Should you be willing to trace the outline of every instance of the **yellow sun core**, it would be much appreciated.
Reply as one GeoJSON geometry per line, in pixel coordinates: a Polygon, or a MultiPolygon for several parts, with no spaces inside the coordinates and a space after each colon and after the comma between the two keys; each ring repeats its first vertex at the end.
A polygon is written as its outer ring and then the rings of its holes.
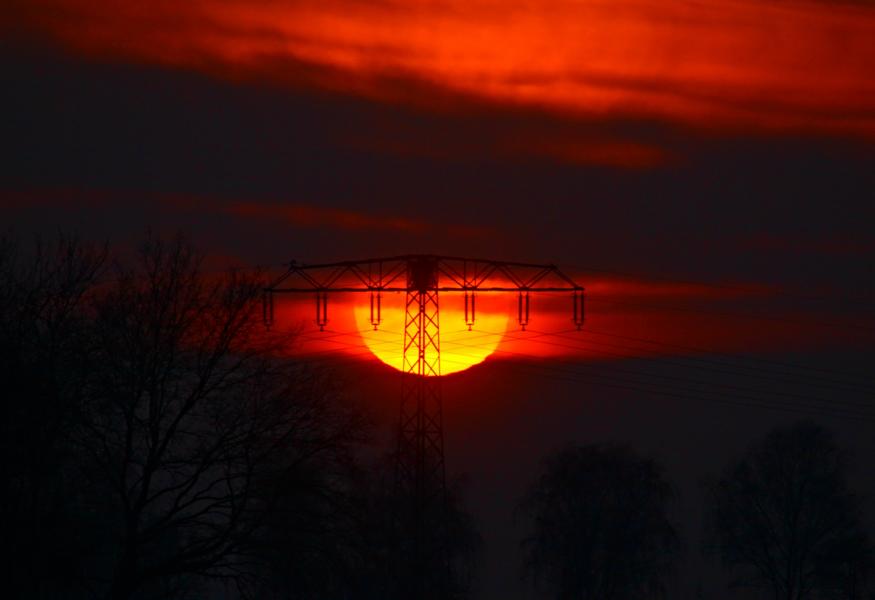
{"type": "MultiPolygon", "coordinates": [[[[440,375],[446,375],[467,369],[482,362],[497,350],[507,327],[508,317],[506,311],[478,311],[473,330],[467,328],[461,298],[441,297],[439,327],[440,375]]],[[[375,331],[371,324],[371,310],[369,305],[355,306],[354,311],[356,323],[364,344],[380,361],[398,370],[404,370],[404,324],[405,315],[403,294],[386,294],[382,298],[381,322],[375,331]]],[[[430,361],[434,357],[427,354],[426,359],[430,361]]],[[[412,357],[409,349],[408,358],[412,357]]]]}

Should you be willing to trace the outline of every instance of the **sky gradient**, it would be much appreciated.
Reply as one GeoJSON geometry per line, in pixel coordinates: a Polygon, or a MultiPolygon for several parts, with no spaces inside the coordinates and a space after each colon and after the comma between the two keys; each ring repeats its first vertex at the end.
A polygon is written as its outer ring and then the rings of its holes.
{"type": "MultiPolygon", "coordinates": [[[[870,418],[875,327],[875,3],[795,0],[631,1],[386,0],[127,2],[13,0],[0,9],[0,118],[4,159],[0,165],[1,229],[23,237],[62,230],[109,242],[124,255],[150,230],[167,235],[183,230],[205,255],[208,271],[255,265],[277,272],[290,259],[312,263],[419,252],[558,264],[588,289],[585,331],[572,331],[569,298],[546,296],[535,301],[528,333],[515,330],[514,298],[509,299],[508,330],[482,367],[446,378],[447,460],[451,470],[471,473],[471,507],[484,524],[487,550],[480,598],[526,598],[509,571],[519,530],[509,507],[536,468],[538,458],[562,441],[625,440],[665,460],[688,502],[684,531],[695,540],[699,480],[772,426],[802,416],[816,416],[864,455],[874,453],[870,418]]],[[[395,380],[372,360],[366,342],[383,343],[397,331],[368,332],[349,297],[331,298],[327,335],[314,331],[311,304],[284,308],[285,327],[302,329],[292,351],[335,366],[351,382],[371,377],[359,392],[391,421],[397,409],[395,380]]],[[[445,341],[460,356],[494,333],[483,323],[466,340],[459,299],[443,298],[441,327],[463,335],[445,341]]],[[[724,598],[720,570],[703,563],[693,542],[689,572],[700,572],[708,598],[724,598]]],[[[673,597],[693,598],[696,582],[686,581],[673,597]]]]}

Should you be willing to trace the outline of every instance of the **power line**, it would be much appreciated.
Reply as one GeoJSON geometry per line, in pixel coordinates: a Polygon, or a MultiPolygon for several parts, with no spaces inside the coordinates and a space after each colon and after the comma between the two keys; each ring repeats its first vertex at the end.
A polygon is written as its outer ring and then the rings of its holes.
{"type": "Polygon", "coordinates": [[[855,373],[824,368],[811,365],[803,365],[749,356],[741,356],[718,353],[701,348],[664,342],[657,340],[617,334],[595,330],[585,325],[585,331],[597,335],[606,336],[633,341],[691,352],[710,355],[723,356],[728,358],[741,359],[808,371],[815,371],[843,376],[863,378],[871,381],[873,377],[860,373],[855,373]]]}
{"type": "MultiPolygon", "coordinates": [[[[707,366],[691,365],[667,358],[658,358],[620,354],[603,350],[597,350],[600,354],[622,359],[655,362],[687,368],[693,368],[710,372],[733,375],[741,375],[775,382],[817,387],[838,392],[837,386],[844,386],[854,391],[871,392],[870,388],[861,387],[855,382],[848,383],[818,378],[813,382],[803,379],[791,379],[792,375],[778,372],[777,377],[770,375],[768,370],[717,361],[710,361],[693,357],[678,357],[684,360],[695,361],[722,366],[734,367],[753,370],[754,374],[707,366]]],[[[585,347],[575,344],[561,343],[536,339],[544,337],[554,337],[562,339],[573,339],[563,334],[575,330],[566,330],[554,332],[543,332],[531,330],[534,335],[515,336],[509,332],[499,333],[477,329],[476,336],[466,338],[468,342],[486,337],[498,337],[509,340],[535,343],[578,351],[586,351],[585,347]]],[[[381,340],[365,336],[372,331],[368,329],[348,332],[330,333],[327,338],[358,336],[365,339],[369,345],[382,345],[398,343],[391,340],[381,340]]],[[[764,390],[698,380],[686,379],[684,381],[705,385],[711,385],[744,391],[762,392],[764,390]]],[[[638,348],[574,337],[575,341],[638,352],[638,348]]],[[[810,395],[779,391],[769,391],[771,394],[805,400],[827,401],[810,395]]],[[[310,339],[347,346],[359,347],[359,344],[319,338],[317,334],[310,339]]],[[[635,374],[667,379],[680,379],[673,376],[635,371],[635,374]]],[[[485,347],[445,340],[442,346],[485,347]]],[[[837,401],[846,404],[862,404],[848,401],[837,401]]],[[[467,333],[466,329],[451,333],[467,333]]],[[[607,368],[617,370],[617,366],[607,368]]],[[[327,350],[322,353],[332,353],[327,350]]]]}
{"type": "MultiPolygon", "coordinates": [[[[744,407],[765,409],[814,416],[826,416],[857,421],[875,422],[875,417],[867,414],[822,410],[805,407],[799,408],[759,401],[751,402],[740,400],[707,397],[693,394],[680,393],[653,387],[636,387],[624,384],[607,383],[585,378],[594,376],[577,372],[573,377],[563,376],[550,376],[551,379],[576,383],[587,383],[598,386],[676,398],[701,402],[714,402],[744,407]]],[[[531,369],[551,369],[547,366],[524,363],[519,366],[531,369]]]]}
{"type": "MultiPolygon", "coordinates": [[[[748,388],[735,385],[709,382],[674,376],[651,373],[601,365],[597,367],[589,363],[573,363],[569,361],[558,359],[565,364],[574,364],[578,368],[594,370],[601,368],[631,375],[648,377],[678,381],[689,384],[723,387],[727,389],[733,389],[748,394],[788,395],[806,401],[818,403],[841,404],[847,406],[850,411],[854,409],[850,407],[859,407],[868,409],[875,408],[871,403],[860,403],[844,401],[838,402],[811,396],[794,395],[753,388],[748,388]]],[[[499,349],[496,352],[529,357],[535,357],[529,354],[499,349]]],[[[708,391],[707,393],[725,396],[729,394],[715,391],[708,391]]],[[[758,400],[760,399],[747,396],[734,396],[750,400],[758,400]]],[[[547,341],[535,341],[540,344],[553,344],[547,341]]],[[[566,372],[570,371],[579,372],[568,369],[560,369],[566,372]]],[[[805,406],[813,408],[812,404],[805,406]]],[[[545,366],[543,368],[554,368],[545,366]]],[[[683,388],[688,392],[688,388],[683,388]]]]}
{"type": "MultiPolygon", "coordinates": [[[[861,412],[852,408],[838,409],[827,406],[793,403],[777,400],[772,400],[746,395],[732,395],[708,390],[704,391],[676,385],[659,385],[641,381],[631,382],[604,374],[583,372],[578,369],[572,369],[532,363],[523,363],[527,368],[559,373],[554,379],[598,385],[612,388],[686,399],[784,411],[810,415],[830,416],[838,418],[872,420],[874,416],[868,412],[861,412]]],[[[608,368],[615,371],[623,372],[638,376],[662,378],[660,375],[623,369],[608,368]]],[[[525,353],[496,349],[495,352],[530,359],[539,356],[525,353]]],[[[359,361],[361,356],[373,355],[368,349],[352,355],[349,360],[359,361]]],[[[674,377],[672,379],[686,383],[713,385],[708,382],[704,382],[674,377]]],[[[767,390],[748,389],[736,386],[741,390],[761,394],[772,394],[767,390]]],[[[467,362],[443,359],[447,362],[464,366],[470,366],[467,362]]],[[[593,365],[576,363],[578,367],[599,370],[593,365]]],[[[358,349],[362,346],[351,342],[337,342],[358,349]]],[[[477,330],[480,334],[492,336],[497,333],[477,330]]],[[[810,397],[814,401],[826,403],[831,401],[810,397]]],[[[461,346],[467,345],[459,342],[448,342],[452,345],[461,346]]]]}
{"type": "MultiPolygon", "coordinates": [[[[875,393],[875,388],[859,382],[829,379],[812,375],[799,375],[769,369],[698,357],[684,356],[677,356],[676,359],[707,365],[713,365],[720,368],[716,368],[708,366],[686,365],[669,358],[661,358],[662,363],[680,366],[686,366],[726,374],[747,376],[776,382],[810,386],[833,390],[844,387],[844,391],[875,393]],[[721,367],[727,367],[731,369],[743,369],[747,371],[729,370],[721,367]]],[[[640,352],[642,348],[588,339],[586,342],[594,345],[640,352]]],[[[635,360],[650,360],[648,356],[627,356],[623,357],[635,360]]],[[[577,349],[577,346],[554,343],[572,349],[577,349]]],[[[554,335],[561,339],[570,339],[566,336],[554,335]]]]}

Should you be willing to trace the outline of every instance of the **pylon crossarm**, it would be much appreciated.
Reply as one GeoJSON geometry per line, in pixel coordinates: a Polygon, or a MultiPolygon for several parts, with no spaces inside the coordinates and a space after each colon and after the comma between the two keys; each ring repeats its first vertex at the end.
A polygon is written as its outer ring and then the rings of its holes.
{"type": "Polygon", "coordinates": [[[535,275],[526,282],[525,287],[527,289],[532,289],[537,283],[545,278],[549,275],[555,273],[555,267],[550,267],[544,269],[535,275]]]}
{"type": "Polygon", "coordinates": [[[474,290],[481,286],[484,282],[488,280],[497,269],[498,265],[489,261],[471,260],[462,259],[461,271],[452,261],[447,260],[439,261],[437,266],[440,274],[449,279],[453,286],[461,290],[474,290]]]}
{"type": "MultiPolygon", "coordinates": [[[[553,264],[538,264],[431,255],[404,255],[392,257],[309,265],[292,262],[284,274],[264,289],[264,323],[269,327],[273,322],[273,294],[317,293],[317,326],[323,331],[328,321],[326,306],[328,293],[370,293],[370,323],[376,330],[381,323],[381,294],[395,292],[436,294],[441,293],[461,293],[465,295],[465,321],[470,330],[475,324],[475,294],[516,292],[525,295],[524,305],[520,307],[519,324],[524,329],[528,321],[528,294],[536,292],[573,293],[572,320],[578,329],[583,326],[583,287],[553,264]]],[[[436,298],[426,298],[425,302],[437,302],[436,298]]],[[[419,309],[411,305],[408,310],[419,309]]]]}
{"type": "Polygon", "coordinates": [[[357,264],[353,264],[348,267],[350,272],[354,274],[358,280],[370,290],[382,290],[387,286],[392,284],[404,274],[406,265],[400,261],[393,264],[389,264],[387,269],[383,262],[370,262],[365,265],[357,264]],[[363,267],[367,265],[367,272],[363,267]]]}
{"type": "Polygon", "coordinates": [[[537,264],[430,255],[405,255],[385,258],[310,265],[291,263],[285,273],[264,290],[273,293],[293,293],[317,290],[357,293],[376,290],[390,292],[402,292],[410,289],[410,282],[399,281],[406,273],[410,263],[416,261],[428,261],[434,264],[435,271],[443,281],[434,287],[437,291],[447,292],[482,291],[516,291],[527,288],[533,291],[570,291],[582,288],[553,264],[537,264]],[[555,279],[555,283],[537,286],[548,278],[555,279]]]}
{"type": "MultiPolygon", "coordinates": [[[[523,290],[527,290],[531,292],[571,292],[584,289],[582,287],[546,286],[542,287],[536,286],[531,287],[519,286],[494,286],[465,289],[458,287],[439,286],[431,290],[443,293],[461,293],[474,291],[479,292],[517,292],[523,290]]],[[[367,288],[349,287],[343,287],[321,288],[316,286],[303,288],[283,288],[279,289],[265,288],[265,293],[280,294],[289,294],[312,293],[317,290],[335,293],[368,293],[373,290],[367,288]]],[[[384,287],[378,290],[387,293],[394,292],[406,292],[410,289],[406,287],[384,287]]]]}

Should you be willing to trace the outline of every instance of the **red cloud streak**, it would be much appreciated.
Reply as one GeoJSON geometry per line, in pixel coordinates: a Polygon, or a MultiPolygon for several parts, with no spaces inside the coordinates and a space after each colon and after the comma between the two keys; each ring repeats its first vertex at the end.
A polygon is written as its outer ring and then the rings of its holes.
{"type": "MultiPolygon", "coordinates": [[[[608,361],[661,356],[711,356],[723,354],[744,355],[753,349],[765,355],[790,348],[800,352],[838,348],[868,348],[875,325],[870,314],[850,312],[842,315],[813,306],[804,307],[784,289],[744,283],[725,286],[577,276],[587,287],[587,319],[581,332],[572,323],[570,297],[559,293],[534,294],[529,325],[524,332],[516,324],[516,295],[480,293],[478,306],[484,318],[474,323],[473,331],[467,331],[461,296],[448,293],[441,296],[442,349],[448,351],[449,360],[462,360],[499,336],[501,341],[489,360],[556,358],[572,361],[608,361]],[[507,329],[495,330],[494,316],[507,316],[507,329]]],[[[377,342],[385,352],[400,352],[404,330],[398,322],[377,334],[364,322],[353,317],[357,305],[366,312],[368,299],[338,293],[330,297],[328,310],[329,326],[320,334],[313,321],[314,306],[311,296],[278,299],[275,326],[300,332],[292,352],[325,359],[337,351],[358,358],[372,357],[364,342],[377,342]]],[[[399,322],[404,311],[403,294],[386,294],[383,304],[384,315],[394,315],[399,322]]]]}
{"type": "Polygon", "coordinates": [[[539,2],[480,0],[390,0],[372,3],[344,0],[247,2],[240,0],[178,2],[120,3],[91,0],[40,0],[14,4],[5,11],[5,28],[51,39],[75,51],[109,60],[126,59],[203,70],[220,76],[319,86],[396,101],[435,105],[435,95],[415,89],[437,89],[504,105],[536,107],[586,118],[657,118],[706,130],[798,131],[875,138],[875,40],[875,9],[862,3],[804,1],[716,0],[707,3],[676,0],[546,0],[539,2]]]}
{"type": "Polygon", "coordinates": [[[315,206],[298,204],[241,203],[232,204],[224,209],[228,213],[244,217],[279,219],[294,225],[308,227],[330,227],[345,230],[381,230],[414,233],[422,232],[430,228],[428,223],[422,220],[397,217],[379,217],[353,211],[323,208],[315,206]]]}
{"type": "Polygon", "coordinates": [[[319,228],[349,231],[393,232],[415,234],[437,231],[459,238],[495,235],[495,231],[488,227],[468,224],[432,222],[419,219],[335,208],[305,203],[228,200],[206,196],[159,193],[147,193],[131,190],[110,190],[67,188],[38,188],[24,190],[0,189],[0,208],[15,209],[37,207],[99,210],[118,204],[130,203],[151,204],[170,211],[185,212],[222,213],[241,218],[278,221],[297,228],[308,229],[319,228]]]}

